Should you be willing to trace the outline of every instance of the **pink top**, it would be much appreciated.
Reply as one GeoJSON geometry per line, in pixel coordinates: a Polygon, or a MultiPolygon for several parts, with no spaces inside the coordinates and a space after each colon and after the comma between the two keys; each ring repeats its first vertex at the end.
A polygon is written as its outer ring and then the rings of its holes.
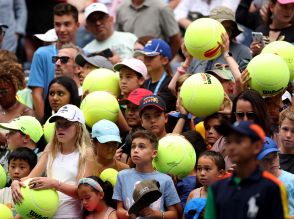
{"type": "MultiPolygon", "coordinates": [[[[108,219],[109,215],[116,210],[111,207],[108,207],[108,208],[104,215],[103,219],[108,219]]],[[[94,219],[94,214],[91,214],[87,216],[86,219],[94,219]]]]}

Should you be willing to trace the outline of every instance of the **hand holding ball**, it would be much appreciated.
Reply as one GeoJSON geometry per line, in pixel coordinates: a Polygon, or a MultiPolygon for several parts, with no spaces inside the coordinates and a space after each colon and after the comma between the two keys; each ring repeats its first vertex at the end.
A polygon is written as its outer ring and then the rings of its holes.
{"type": "Polygon", "coordinates": [[[2,166],[1,164],[0,166],[0,189],[4,188],[6,184],[7,178],[5,170],[2,166]]]}

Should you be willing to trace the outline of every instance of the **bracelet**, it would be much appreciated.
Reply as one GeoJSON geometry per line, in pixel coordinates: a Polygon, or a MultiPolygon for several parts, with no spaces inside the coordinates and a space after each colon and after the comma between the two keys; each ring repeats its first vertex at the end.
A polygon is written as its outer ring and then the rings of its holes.
{"type": "Polygon", "coordinates": [[[181,114],[181,112],[178,117],[179,118],[184,118],[182,119],[187,120],[188,118],[189,117],[185,114],[181,114]]]}
{"type": "Polygon", "coordinates": [[[161,213],[161,218],[164,219],[165,215],[165,212],[163,210],[161,213]]]}

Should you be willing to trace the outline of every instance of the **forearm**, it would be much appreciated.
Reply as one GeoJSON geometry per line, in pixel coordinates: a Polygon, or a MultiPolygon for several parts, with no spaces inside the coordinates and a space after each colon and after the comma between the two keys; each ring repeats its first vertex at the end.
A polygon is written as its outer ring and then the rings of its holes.
{"type": "Polygon", "coordinates": [[[177,35],[172,36],[169,38],[170,42],[169,42],[171,49],[172,53],[172,57],[174,57],[177,53],[180,48],[181,44],[181,40],[180,33],[175,34],[177,35]]]}
{"type": "Polygon", "coordinates": [[[33,89],[32,93],[32,97],[33,101],[34,110],[36,114],[37,119],[40,121],[43,119],[44,115],[44,107],[43,92],[39,91],[41,90],[39,88],[38,91],[37,91],[33,89]]]}
{"type": "Polygon", "coordinates": [[[185,119],[181,118],[179,118],[175,127],[174,128],[172,133],[174,133],[181,134],[185,124],[185,119]]]}
{"type": "Polygon", "coordinates": [[[153,214],[152,218],[163,219],[172,219],[177,218],[177,212],[175,211],[164,211],[166,212],[158,211],[154,211],[154,216],[153,214]]]}
{"type": "Polygon", "coordinates": [[[181,27],[185,29],[187,29],[188,26],[192,23],[191,20],[190,20],[186,18],[183,18],[178,21],[178,22],[181,27]]]}
{"type": "Polygon", "coordinates": [[[241,77],[241,73],[239,69],[239,65],[238,64],[232,56],[225,56],[225,58],[224,56],[225,60],[228,64],[235,80],[237,80],[241,77]]]}
{"type": "Polygon", "coordinates": [[[54,184],[54,188],[58,191],[63,193],[74,198],[78,198],[77,190],[77,186],[76,185],[72,185],[65,183],[62,182],[58,180],[55,180],[54,184]]]}
{"type": "Polygon", "coordinates": [[[173,93],[172,94],[176,96],[177,91],[176,90],[176,86],[178,79],[180,76],[181,75],[179,71],[177,70],[173,77],[172,78],[168,86],[169,90],[173,93]]]}
{"type": "Polygon", "coordinates": [[[127,219],[128,218],[127,214],[127,210],[126,210],[123,208],[117,208],[116,215],[117,213],[117,218],[120,219],[127,219]]]}
{"type": "Polygon", "coordinates": [[[130,130],[130,128],[127,123],[124,117],[122,112],[121,111],[120,109],[119,111],[117,122],[117,124],[121,131],[124,132],[129,132],[130,130]]]}

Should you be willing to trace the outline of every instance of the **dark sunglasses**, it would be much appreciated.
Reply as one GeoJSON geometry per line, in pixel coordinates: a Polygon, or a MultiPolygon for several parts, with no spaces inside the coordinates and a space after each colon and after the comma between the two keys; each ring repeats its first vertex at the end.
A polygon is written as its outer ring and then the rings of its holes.
{"type": "Polygon", "coordinates": [[[68,62],[70,58],[71,57],[65,56],[59,56],[61,57],[57,56],[52,56],[52,63],[55,64],[60,58],[60,62],[63,64],[69,63],[68,62]]]}
{"type": "Polygon", "coordinates": [[[238,117],[240,119],[244,119],[244,118],[246,114],[247,119],[252,120],[254,120],[256,118],[256,114],[253,112],[245,112],[247,113],[241,112],[235,112],[236,117],[238,117]]]}

